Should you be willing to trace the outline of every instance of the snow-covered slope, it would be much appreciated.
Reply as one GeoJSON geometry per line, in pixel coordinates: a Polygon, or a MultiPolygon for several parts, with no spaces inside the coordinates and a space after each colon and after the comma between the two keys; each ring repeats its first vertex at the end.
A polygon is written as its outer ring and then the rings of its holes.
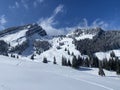
{"type": "Polygon", "coordinates": [[[102,29],[100,28],[90,28],[86,29],[78,29],[66,35],[69,37],[75,38],[77,40],[89,39],[93,39],[94,36],[101,32],[102,29]]]}
{"type": "Polygon", "coordinates": [[[102,60],[106,58],[108,61],[110,58],[110,53],[113,52],[116,54],[114,55],[120,59],[120,49],[116,49],[118,50],[112,50],[105,52],[96,52],[95,55],[99,58],[97,59],[102,60]]]}
{"type": "MultiPolygon", "coordinates": [[[[119,84],[120,82],[120,78],[113,73],[111,72],[108,73],[106,77],[103,77],[93,74],[98,72],[98,70],[93,68],[82,68],[79,70],[75,70],[68,67],[63,67],[58,65],[48,64],[39,63],[32,61],[21,60],[9,58],[8,57],[0,56],[0,90],[81,90],[119,90],[120,86],[119,84]]],[[[105,72],[106,74],[106,71],[105,72]]]]}
{"type": "Polygon", "coordinates": [[[73,43],[73,39],[72,38],[64,37],[60,38],[62,37],[58,37],[54,38],[49,41],[52,45],[52,46],[49,50],[45,51],[39,55],[37,55],[35,56],[35,60],[40,61],[41,59],[42,61],[45,56],[49,61],[53,61],[55,56],[57,63],[61,64],[62,56],[65,57],[66,57],[67,61],[68,59],[71,60],[72,60],[73,56],[71,55],[72,53],[77,56],[80,55],[81,55],[79,51],[75,49],[75,45],[73,43]],[[69,56],[68,52],[69,50],[70,54],[69,56]]]}
{"type": "Polygon", "coordinates": [[[25,40],[26,42],[26,36],[25,38],[26,34],[26,31],[27,33],[28,29],[23,29],[25,30],[18,31],[18,32],[6,35],[0,38],[0,40],[3,40],[9,44],[14,47],[15,46],[19,44],[22,44],[25,40]]]}
{"type": "Polygon", "coordinates": [[[36,39],[40,39],[40,36],[45,36],[46,34],[45,30],[44,30],[39,26],[36,24],[29,24],[27,25],[21,26],[10,28],[7,29],[0,32],[0,40],[4,40],[6,43],[10,44],[11,47],[16,47],[14,46],[20,45],[31,37],[33,37],[31,38],[35,40],[36,39]]]}

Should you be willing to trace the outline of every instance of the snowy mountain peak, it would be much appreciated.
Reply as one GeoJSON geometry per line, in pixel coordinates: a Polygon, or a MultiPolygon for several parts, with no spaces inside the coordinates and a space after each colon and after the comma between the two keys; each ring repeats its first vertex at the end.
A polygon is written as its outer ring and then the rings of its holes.
{"type": "Polygon", "coordinates": [[[30,49],[25,53],[29,53],[27,52],[32,53],[33,51],[33,46],[34,42],[38,39],[41,39],[42,37],[47,35],[46,31],[43,29],[42,28],[42,27],[37,24],[28,24],[26,25],[14,27],[9,28],[2,31],[0,31],[0,42],[1,40],[4,41],[7,45],[8,43],[8,47],[5,47],[9,49],[8,50],[7,52],[17,53],[22,54],[24,50],[25,51],[26,49],[30,49]]]}
{"type": "Polygon", "coordinates": [[[7,35],[16,33],[21,31],[25,31],[26,29],[26,35],[28,35],[30,33],[35,34],[33,33],[38,33],[42,36],[46,35],[46,34],[45,30],[41,29],[43,28],[37,24],[28,24],[26,25],[14,27],[9,28],[2,31],[0,31],[0,37],[6,36],[7,35]]]}
{"type": "Polygon", "coordinates": [[[85,29],[78,29],[67,35],[69,37],[75,38],[77,40],[86,39],[88,39],[86,38],[91,39],[96,35],[100,34],[100,33],[104,31],[100,28],[87,28],[85,29]]]}
{"type": "Polygon", "coordinates": [[[0,40],[3,40],[9,44],[11,44],[11,46],[15,46],[19,44],[21,44],[25,41],[30,37],[35,35],[36,33],[40,38],[40,36],[44,36],[48,34],[44,31],[46,30],[41,29],[43,28],[37,24],[29,24],[27,25],[15,27],[12,27],[4,30],[0,32],[0,40]]]}

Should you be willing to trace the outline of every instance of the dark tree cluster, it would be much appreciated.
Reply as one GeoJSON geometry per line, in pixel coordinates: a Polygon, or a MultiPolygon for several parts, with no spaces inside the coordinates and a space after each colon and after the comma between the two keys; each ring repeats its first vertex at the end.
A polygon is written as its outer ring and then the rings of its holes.
{"type": "MultiPolygon", "coordinates": [[[[19,59],[17,58],[19,58],[18,54],[16,57],[14,54],[10,54],[12,55],[10,57],[19,59]]],[[[8,56],[9,56],[9,55],[8,54],[8,56]]]]}
{"type": "Polygon", "coordinates": [[[110,59],[109,60],[105,59],[107,58],[103,59],[102,64],[103,64],[103,68],[111,71],[116,71],[117,74],[120,74],[120,61],[118,57],[116,57],[114,52],[112,51],[110,54],[110,59]]]}
{"type": "Polygon", "coordinates": [[[27,47],[28,49],[29,43],[28,45],[29,41],[27,41],[29,40],[25,41],[21,44],[18,44],[17,46],[10,48],[12,49],[8,52],[12,52],[10,53],[14,52],[15,54],[15,52],[19,54],[21,54],[27,47]]]}
{"type": "Polygon", "coordinates": [[[67,60],[63,55],[62,58],[62,66],[68,66],[67,60]]]}
{"type": "Polygon", "coordinates": [[[5,42],[2,40],[0,40],[0,54],[2,55],[6,55],[7,54],[9,45],[5,42]]]}
{"type": "Polygon", "coordinates": [[[73,56],[72,63],[69,59],[67,60],[63,55],[62,58],[62,66],[69,66],[74,68],[77,69],[82,65],[82,58],[80,57],[76,58],[76,56],[73,56]]]}
{"type": "Polygon", "coordinates": [[[103,51],[103,52],[115,49],[119,49],[120,47],[120,39],[119,41],[120,36],[120,32],[118,31],[103,31],[101,30],[97,35],[92,38],[94,39],[89,39],[77,40],[79,41],[75,40],[74,39],[74,43],[75,45],[77,50],[78,50],[83,54],[87,55],[91,55],[96,52],[103,51]]]}
{"type": "Polygon", "coordinates": [[[79,56],[78,55],[78,59],[74,54],[73,57],[72,61],[71,63],[69,59],[68,61],[65,57],[62,57],[62,65],[64,66],[68,66],[72,67],[76,69],[79,69],[80,66],[89,67],[94,67],[99,68],[99,70],[98,74],[102,76],[105,76],[105,74],[103,70],[104,69],[112,71],[116,71],[117,74],[120,74],[120,61],[118,57],[116,57],[114,52],[112,51],[110,54],[110,58],[108,61],[105,57],[103,60],[99,60],[95,55],[92,55],[87,58],[83,58],[79,56]]]}
{"type": "Polygon", "coordinates": [[[39,55],[43,52],[47,50],[51,47],[51,44],[47,41],[42,41],[38,40],[40,41],[35,41],[34,44],[35,49],[37,54],[39,54],[39,55]]]}

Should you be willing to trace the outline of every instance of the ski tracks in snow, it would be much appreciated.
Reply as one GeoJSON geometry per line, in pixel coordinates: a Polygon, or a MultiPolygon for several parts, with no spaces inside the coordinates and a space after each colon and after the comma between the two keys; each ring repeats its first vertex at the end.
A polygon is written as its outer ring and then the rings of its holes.
{"type": "MultiPolygon", "coordinates": [[[[44,71],[46,72],[55,74],[61,76],[73,79],[78,80],[85,83],[90,84],[94,86],[100,87],[105,89],[108,90],[116,90],[112,88],[99,83],[88,80],[83,79],[79,76],[77,75],[73,75],[70,71],[71,75],[69,74],[62,73],[64,74],[60,73],[57,73],[53,71],[44,71]]],[[[73,71],[73,73],[74,73],[74,72],[73,71]]]]}

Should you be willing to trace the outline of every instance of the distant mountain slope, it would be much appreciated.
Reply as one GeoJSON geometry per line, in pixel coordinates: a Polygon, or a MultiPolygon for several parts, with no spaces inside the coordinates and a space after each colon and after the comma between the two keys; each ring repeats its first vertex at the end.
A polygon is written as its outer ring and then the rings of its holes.
{"type": "Polygon", "coordinates": [[[42,29],[42,27],[37,24],[29,24],[27,25],[21,26],[9,28],[2,31],[0,31],[0,40],[4,40],[9,46],[9,52],[13,52],[21,54],[22,52],[28,48],[30,48],[30,49],[29,53],[30,52],[32,53],[33,51],[30,50],[34,50],[33,49],[33,45],[36,39],[41,39],[42,37],[47,35],[46,31],[42,29]]]}
{"type": "Polygon", "coordinates": [[[1,45],[0,50],[0,54],[5,54],[5,53],[21,55],[21,57],[24,57],[31,58],[31,56],[34,56],[34,59],[37,60],[41,60],[45,57],[47,57],[49,61],[53,61],[54,57],[55,57],[58,62],[60,63],[63,56],[71,61],[74,55],[78,57],[78,56],[85,57],[92,55],[97,52],[106,52],[110,50],[119,49],[120,49],[120,31],[104,31],[104,30],[100,28],[96,28],[78,29],[76,30],[71,33],[66,34],[68,35],[60,36],[55,36],[57,37],[52,36],[48,36],[46,32],[42,27],[37,24],[27,24],[29,25],[25,25],[16,27],[9,28],[2,31],[0,31],[0,40],[1,45]]]}
{"type": "MultiPolygon", "coordinates": [[[[100,29],[94,29],[96,30],[92,29],[94,30],[89,30],[89,32],[92,32],[92,36],[94,33],[94,37],[93,35],[92,39],[87,38],[78,40],[76,38],[75,43],[77,51],[78,50],[83,54],[87,54],[89,55],[94,53],[97,52],[103,51],[103,52],[115,49],[120,49],[120,31],[105,31],[99,28],[100,29]],[[93,32],[93,31],[97,31],[98,32],[93,32]]],[[[84,32],[87,32],[88,30],[86,31],[85,29],[84,32]]],[[[79,30],[76,31],[81,32],[81,30],[77,31],[79,30]]]]}

